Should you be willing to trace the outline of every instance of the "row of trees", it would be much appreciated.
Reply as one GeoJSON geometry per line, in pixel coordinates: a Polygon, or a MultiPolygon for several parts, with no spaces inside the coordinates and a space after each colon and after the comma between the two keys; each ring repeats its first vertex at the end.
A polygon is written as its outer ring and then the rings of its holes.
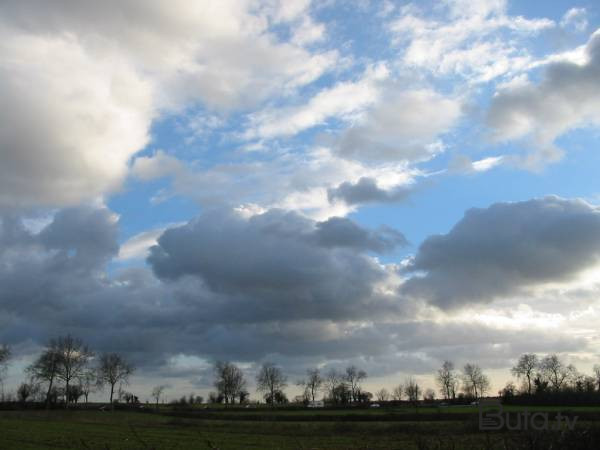
{"type": "MultiPolygon", "coordinates": [[[[119,398],[132,403],[139,401],[135,395],[121,391],[121,386],[127,384],[135,368],[118,353],[103,353],[97,356],[79,339],[67,335],[50,340],[36,360],[26,370],[28,381],[21,384],[17,392],[19,400],[36,399],[46,402],[47,407],[62,397],[67,407],[83,396],[87,402],[90,392],[109,386],[109,403],[113,404],[115,389],[119,385],[119,398]]],[[[375,399],[379,401],[404,400],[415,403],[422,399],[433,402],[437,393],[432,389],[422,390],[414,378],[410,377],[390,391],[382,389],[373,394],[362,389],[362,384],[367,377],[366,371],[350,365],[343,371],[332,369],[323,374],[319,368],[308,369],[304,378],[294,383],[303,389],[303,394],[294,400],[313,404],[319,397],[332,404],[365,403],[375,399]]],[[[582,374],[572,365],[566,365],[555,353],[541,357],[531,352],[520,356],[511,372],[522,383],[519,389],[510,381],[500,393],[503,397],[530,396],[569,391],[600,394],[600,365],[595,366],[593,376],[582,374]]],[[[435,375],[435,381],[443,399],[449,401],[478,399],[489,393],[490,381],[479,366],[471,363],[465,364],[461,370],[456,370],[452,361],[445,361],[435,375]]],[[[209,401],[228,404],[245,403],[250,399],[245,374],[235,363],[220,361],[214,365],[214,385],[217,391],[210,394],[209,401]]],[[[256,376],[256,385],[266,404],[275,405],[289,402],[284,390],[288,385],[288,380],[281,368],[272,363],[268,362],[263,364],[256,376]]],[[[0,382],[12,352],[7,346],[0,346],[0,382]]],[[[166,386],[162,385],[153,389],[152,396],[158,405],[166,386]]],[[[201,397],[192,396],[183,398],[178,401],[185,404],[203,402],[201,397]]]]}
{"type": "MultiPolygon", "coordinates": [[[[128,383],[129,378],[135,368],[120,355],[116,353],[102,353],[96,359],[95,355],[83,341],[70,335],[66,335],[50,340],[41,353],[30,366],[25,369],[29,379],[20,385],[17,392],[20,401],[26,401],[31,398],[38,397],[49,406],[60,398],[64,399],[67,408],[83,396],[87,402],[89,393],[108,384],[110,392],[109,400],[112,405],[116,386],[128,383]]],[[[5,364],[11,353],[5,346],[0,353],[0,364],[5,364]]],[[[134,401],[133,394],[125,393],[124,395],[129,401],[134,401]]]]}

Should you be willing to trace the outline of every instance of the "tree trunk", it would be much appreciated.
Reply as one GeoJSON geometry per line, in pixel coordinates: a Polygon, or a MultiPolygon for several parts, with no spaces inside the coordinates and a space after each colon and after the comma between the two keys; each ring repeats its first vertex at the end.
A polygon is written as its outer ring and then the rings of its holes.
{"type": "Polygon", "coordinates": [[[50,380],[48,389],[46,397],[46,409],[49,409],[50,405],[50,396],[53,384],[54,377],[51,377],[50,380]]]}
{"type": "Polygon", "coordinates": [[[66,381],[65,393],[66,405],[65,403],[67,410],[69,407],[69,381],[68,377],[66,381]]]}
{"type": "Polygon", "coordinates": [[[114,389],[114,384],[111,384],[110,399],[111,410],[112,409],[114,409],[113,397],[114,389]]]}

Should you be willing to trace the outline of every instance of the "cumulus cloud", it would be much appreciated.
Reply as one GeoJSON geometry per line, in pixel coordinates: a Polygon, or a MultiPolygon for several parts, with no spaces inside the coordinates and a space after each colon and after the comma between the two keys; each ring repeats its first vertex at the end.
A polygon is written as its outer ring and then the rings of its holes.
{"type": "Polygon", "coordinates": [[[161,114],[177,111],[199,104],[210,110],[228,110],[255,105],[273,93],[290,92],[315,80],[332,68],[337,58],[337,52],[308,51],[301,44],[281,41],[271,31],[270,26],[292,27],[308,15],[308,2],[291,9],[279,1],[261,5],[251,2],[150,2],[142,4],[134,1],[81,2],[5,1],[0,6],[0,92],[4,108],[0,139],[0,205],[23,206],[49,205],[54,206],[75,205],[82,201],[101,197],[118,189],[127,173],[129,159],[147,145],[152,121],[161,114]]]}
{"type": "Polygon", "coordinates": [[[600,32],[595,32],[588,42],[585,51],[588,60],[581,64],[570,62],[556,62],[548,64],[544,69],[542,80],[537,84],[528,84],[502,90],[493,99],[487,117],[487,122],[494,132],[494,138],[498,141],[525,139],[532,148],[532,152],[515,161],[527,167],[536,167],[560,159],[563,151],[554,144],[556,138],[570,130],[591,125],[598,126],[600,121],[600,32]]]}
{"type": "Polygon", "coordinates": [[[167,230],[158,240],[158,246],[152,247],[148,261],[159,278],[166,280],[177,280],[187,275],[198,277],[215,292],[228,295],[240,306],[231,311],[232,316],[249,314],[257,318],[294,319],[361,317],[369,309],[374,312],[378,308],[394,310],[400,305],[381,300],[375,290],[375,284],[385,281],[387,272],[372,258],[363,253],[367,250],[383,252],[405,242],[402,235],[390,229],[367,231],[346,219],[333,219],[319,223],[303,218],[295,213],[273,210],[249,218],[233,213],[214,212],[205,214],[187,225],[167,230]],[[246,302],[252,302],[252,309],[240,307],[246,302]]]}
{"type": "Polygon", "coordinates": [[[422,243],[407,270],[416,274],[403,285],[401,290],[403,294],[423,299],[443,308],[457,307],[472,303],[487,303],[498,297],[506,297],[545,283],[557,283],[570,281],[583,271],[598,264],[600,256],[600,213],[597,208],[581,200],[569,200],[556,197],[545,198],[513,203],[497,203],[485,209],[470,209],[448,234],[429,237],[422,243]]]}
{"type": "MultiPolygon", "coordinates": [[[[152,251],[149,268],[129,268],[107,272],[106,265],[117,253],[118,223],[114,214],[104,208],[81,207],[58,211],[40,231],[29,230],[18,216],[3,215],[0,224],[0,339],[22,350],[35,352],[48,338],[69,332],[85,339],[96,351],[119,351],[141,368],[137,386],[167,377],[174,385],[198,378],[214,358],[241,361],[250,369],[259,361],[266,358],[284,363],[287,373],[300,376],[306,368],[317,364],[340,367],[353,363],[367,368],[371,376],[387,376],[402,371],[410,373],[430,373],[450,354],[457,364],[475,359],[486,367],[505,367],[508,361],[524,351],[571,351],[585,349],[588,340],[538,326],[517,335],[513,328],[486,324],[474,316],[464,318],[421,311],[397,291],[400,280],[396,267],[380,265],[368,254],[403,244],[403,236],[390,229],[367,230],[344,218],[318,222],[278,210],[251,216],[220,212],[205,213],[194,221],[165,231],[152,251]]],[[[563,219],[566,224],[585,222],[571,217],[563,219]]],[[[547,234],[555,237],[559,231],[548,228],[547,234]]],[[[583,217],[590,206],[582,204],[583,217]]]]}

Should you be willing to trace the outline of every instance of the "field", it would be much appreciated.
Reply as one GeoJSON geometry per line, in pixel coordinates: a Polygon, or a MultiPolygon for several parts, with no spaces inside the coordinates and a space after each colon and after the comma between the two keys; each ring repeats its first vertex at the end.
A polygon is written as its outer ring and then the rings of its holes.
{"type": "MultiPolygon", "coordinates": [[[[581,418],[574,431],[540,432],[479,432],[477,410],[473,407],[452,407],[445,408],[420,408],[417,414],[413,408],[318,410],[289,409],[273,411],[264,409],[254,410],[213,409],[209,410],[181,410],[162,408],[159,412],[79,410],[44,410],[0,411],[0,448],[5,449],[173,449],[233,449],[244,448],[267,449],[534,449],[561,448],[570,449],[599,448],[600,429],[594,420],[600,411],[598,407],[568,408],[581,418]]],[[[559,408],[540,408],[536,410],[554,411],[559,408]]]]}

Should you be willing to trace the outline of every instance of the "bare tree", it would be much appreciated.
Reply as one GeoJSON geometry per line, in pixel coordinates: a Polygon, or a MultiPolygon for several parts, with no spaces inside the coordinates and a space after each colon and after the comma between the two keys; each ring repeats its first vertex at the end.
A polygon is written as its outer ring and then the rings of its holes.
{"type": "MultiPolygon", "coordinates": [[[[72,381],[80,378],[85,372],[87,365],[93,354],[85,344],[80,339],[67,335],[58,338],[56,342],[58,355],[58,360],[56,377],[65,382],[65,393],[69,392],[70,386],[72,381]]],[[[66,407],[69,408],[69,399],[67,395],[66,402],[66,407]]]]}
{"type": "Polygon", "coordinates": [[[489,390],[490,386],[489,378],[485,375],[484,375],[482,370],[478,365],[469,363],[464,366],[462,376],[464,389],[467,394],[472,396],[476,399],[481,398],[489,390]]]}
{"type": "Polygon", "coordinates": [[[271,406],[274,406],[276,391],[282,391],[287,385],[287,377],[285,376],[280,368],[269,362],[265,362],[262,366],[256,377],[257,387],[259,391],[268,393],[268,396],[271,400],[271,406]]]}
{"type": "Polygon", "coordinates": [[[358,395],[360,392],[360,384],[363,380],[367,378],[367,374],[364,370],[360,370],[353,366],[348,366],[346,370],[344,378],[348,385],[350,389],[353,401],[358,401],[358,395]]]}
{"type": "Polygon", "coordinates": [[[25,382],[20,385],[17,391],[17,396],[19,400],[23,403],[27,402],[28,399],[32,399],[38,394],[39,388],[39,384],[32,378],[27,382],[25,382]]]}
{"type": "Polygon", "coordinates": [[[565,382],[576,369],[572,366],[565,366],[564,364],[556,354],[551,354],[542,359],[539,365],[540,371],[543,376],[550,384],[555,391],[559,391],[565,382]]]}
{"type": "Polygon", "coordinates": [[[158,408],[159,401],[166,387],[165,385],[159,385],[154,387],[152,391],[151,396],[155,401],[156,408],[158,408]]]}
{"type": "Polygon", "coordinates": [[[105,353],[101,355],[97,372],[97,379],[99,385],[106,383],[110,385],[110,404],[113,405],[114,386],[118,383],[123,383],[128,384],[129,378],[134,371],[134,367],[129,363],[120,355],[116,353],[105,353]]]}
{"type": "Polygon", "coordinates": [[[47,383],[47,389],[45,397],[46,408],[50,406],[51,400],[54,396],[53,393],[54,383],[57,377],[60,357],[60,353],[57,340],[51,339],[44,350],[38,357],[25,371],[30,374],[30,376],[38,382],[47,383]]]}
{"type": "Polygon", "coordinates": [[[454,369],[454,364],[450,361],[444,361],[443,365],[438,371],[436,377],[436,382],[440,389],[440,391],[446,400],[453,399],[455,398],[457,385],[458,385],[458,376],[454,369]]]}
{"type": "Polygon", "coordinates": [[[397,401],[401,401],[404,395],[404,387],[401,383],[395,387],[394,388],[391,395],[392,395],[392,399],[397,401]]]}
{"type": "Polygon", "coordinates": [[[217,389],[219,394],[222,395],[225,400],[226,404],[235,403],[235,398],[244,392],[246,386],[246,382],[242,371],[234,363],[219,361],[215,363],[215,379],[214,384],[217,389]]]}
{"type": "Polygon", "coordinates": [[[85,399],[85,403],[88,403],[90,393],[95,392],[96,387],[99,387],[100,383],[98,383],[97,375],[95,370],[86,370],[82,377],[79,380],[79,384],[83,395],[85,399]]]}
{"type": "Polygon", "coordinates": [[[404,390],[405,394],[409,401],[415,405],[417,405],[421,394],[421,390],[420,387],[415,379],[411,377],[406,379],[404,386],[404,390]]]}
{"type": "Polygon", "coordinates": [[[536,354],[531,353],[527,353],[520,356],[517,363],[511,370],[512,374],[518,378],[524,378],[527,383],[527,392],[530,396],[532,392],[532,385],[535,374],[538,369],[539,365],[539,360],[536,354]]]}
{"type": "Polygon", "coordinates": [[[310,398],[314,404],[316,395],[321,389],[325,381],[321,376],[318,368],[313,369],[307,369],[307,376],[305,379],[298,381],[297,385],[301,386],[305,388],[306,397],[310,398]]]}
{"type": "Polygon", "coordinates": [[[335,401],[335,394],[338,387],[343,381],[343,377],[337,370],[332,368],[332,369],[328,371],[325,377],[324,383],[330,399],[335,401]]]}
{"type": "Polygon", "coordinates": [[[378,401],[388,401],[390,397],[390,395],[387,389],[383,388],[378,391],[375,394],[378,401]]]}
{"type": "Polygon", "coordinates": [[[428,402],[433,402],[435,399],[435,392],[433,389],[429,388],[427,388],[424,393],[423,395],[423,399],[428,402]]]}

